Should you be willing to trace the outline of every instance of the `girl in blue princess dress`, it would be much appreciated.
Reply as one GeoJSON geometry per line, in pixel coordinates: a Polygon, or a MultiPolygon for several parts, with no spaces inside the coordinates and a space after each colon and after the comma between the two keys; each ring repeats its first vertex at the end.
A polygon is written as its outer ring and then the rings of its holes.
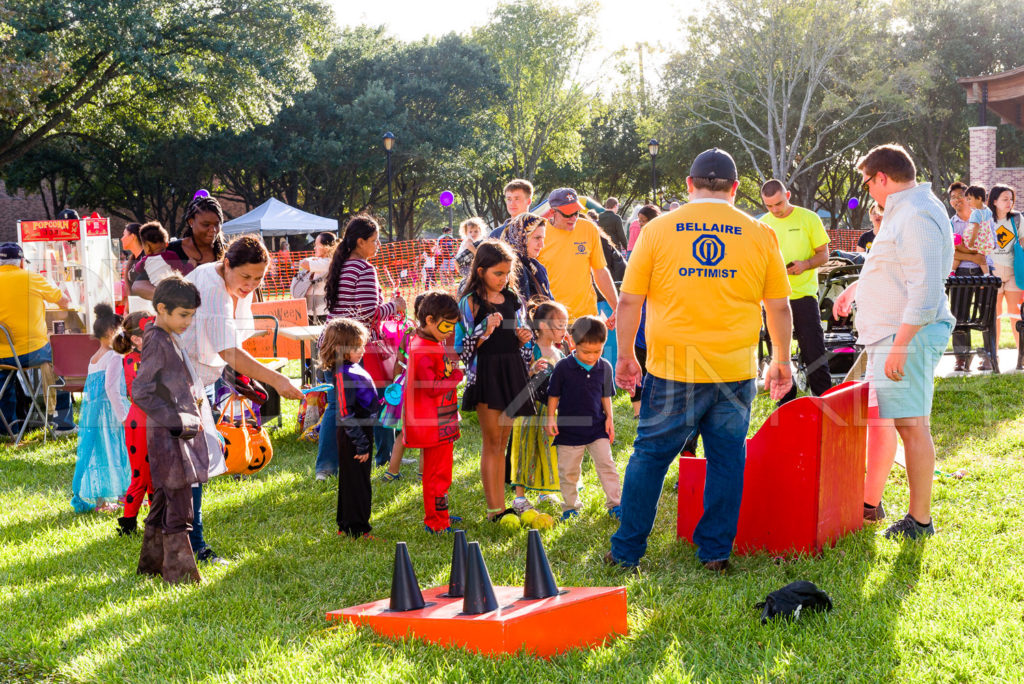
{"type": "Polygon", "coordinates": [[[100,341],[100,349],[90,358],[79,422],[77,460],[72,486],[73,493],[72,504],[76,512],[81,513],[93,510],[114,511],[118,509],[117,499],[125,493],[130,483],[130,473],[122,421],[117,417],[126,415],[130,405],[127,397],[119,387],[121,357],[112,348],[112,342],[119,332],[122,320],[121,316],[116,315],[110,305],[100,303],[94,310],[93,336],[100,341]]]}

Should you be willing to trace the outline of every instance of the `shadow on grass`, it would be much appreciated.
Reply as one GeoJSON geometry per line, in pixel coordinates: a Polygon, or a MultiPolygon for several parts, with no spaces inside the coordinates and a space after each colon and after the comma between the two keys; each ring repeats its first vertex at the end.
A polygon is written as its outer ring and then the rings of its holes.
{"type": "MultiPolygon", "coordinates": [[[[407,541],[422,588],[447,582],[452,539],[421,533],[422,495],[415,476],[390,485],[374,484],[373,525],[386,542],[343,539],[335,534],[336,480],[314,482],[315,445],[299,444],[289,432],[274,438],[278,453],[266,472],[238,483],[219,477],[203,492],[207,538],[233,565],[201,568],[205,583],[196,587],[172,587],[134,574],[141,538],[91,540],[18,538],[16,546],[47,543],[46,558],[30,558],[5,570],[3,580],[28,586],[2,603],[11,617],[0,645],[0,663],[26,663],[32,673],[69,672],[69,662],[81,668],[74,677],[99,681],[231,678],[242,680],[313,679],[397,678],[399,671],[422,681],[536,679],[566,681],[628,679],[794,680],[800,678],[842,679],[848,671],[868,681],[891,681],[899,665],[897,624],[920,573],[921,547],[910,543],[898,551],[868,530],[845,538],[820,556],[777,564],[766,555],[738,558],[735,572],[725,577],[711,576],[695,562],[692,548],[674,538],[675,497],[666,485],[643,575],[627,578],[600,563],[616,524],[602,512],[593,474],[586,470],[593,496],[580,520],[544,532],[544,542],[558,583],[563,586],[627,585],[630,604],[630,635],[597,650],[572,652],[544,663],[521,657],[494,659],[408,640],[393,642],[363,630],[327,624],[324,612],[388,596],[395,541],[407,541]],[[754,602],[794,579],[811,579],[837,601],[834,613],[760,627],[754,602]]],[[[479,480],[479,432],[469,419],[457,455],[451,502],[472,539],[479,540],[494,583],[519,586],[525,576],[526,532],[510,532],[483,521],[483,500],[479,480]]],[[[80,519],[70,513],[8,527],[36,537],[45,526],[66,527],[80,519]]],[[[615,452],[622,466],[630,448],[615,452]]]]}

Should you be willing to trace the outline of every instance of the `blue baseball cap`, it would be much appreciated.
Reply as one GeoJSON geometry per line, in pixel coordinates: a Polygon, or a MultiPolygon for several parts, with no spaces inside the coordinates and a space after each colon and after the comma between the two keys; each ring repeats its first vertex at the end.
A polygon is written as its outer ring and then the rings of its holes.
{"type": "Polygon", "coordinates": [[[24,258],[24,253],[22,248],[19,244],[12,242],[6,242],[1,244],[0,245],[0,259],[9,260],[24,258]]]}
{"type": "Polygon", "coordinates": [[[736,165],[731,155],[727,152],[718,148],[712,148],[699,154],[695,159],[690,169],[689,176],[695,178],[723,179],[734,181],[738,180],[738,174],[736,165]]]}

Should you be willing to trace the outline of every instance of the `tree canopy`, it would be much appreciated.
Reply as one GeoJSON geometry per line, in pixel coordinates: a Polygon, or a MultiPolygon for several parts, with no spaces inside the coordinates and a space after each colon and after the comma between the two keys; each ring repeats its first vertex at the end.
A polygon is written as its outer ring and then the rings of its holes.
{"type": "Polygon", "coordinates": [[[321,17],[330,10],[317,0],[262,0],[256,4],[241,0],[4,0],[4,62],[20,66],[20,81],[41,75],[37,88],[18,88],[19,98],[3,97],[9,113],[0,124],[0,168],[57,135],[92,135],[109,138],[124,121],[144,121],[147,126],[171,135],[220,127],[245,128],[269,120],[294,93],[311,85],[310,60],[322,47],[328,34],[321,17]]]}
{"type": "MultiPolygon", "coordinates": [[[[1024,4],[1006,0],[710,0],[652,85],[641,61],[651,45],[604,55],[595,34],[596,5],[589,0],[507,0],[496,7],[483,25],[461,34],[403,42],[380,27],[333,28],[325,5],[317,0],[213,0],[156,2],[152,0],[0,0],[0,175],[10,187],[38,190],[54,213],[67,204],[94,207],[131,220],[156,219],[178,228],[184,203],[199,186],[254,207],[272,196],[314,213],[342,219],[361,210],[388,217],[383,133],[394,132],[392,187],[396,239],[414,237],[440,217],[434,202],[440,190],[454,190],[460,210],[498,223],[506,217],[501,187],[513,176],[534,181],[540,198],[553,187],[570,185],[599,200],[615,194],[626,204],[648,201],[652,181],[647,139],[658,138],[656,191],[660,202],[683,196],[689,163],[699,151],[716,145],[732,151],[741,169],[743,200],[756,206],[758,185],[771,176],[786,182],[800,204],[829,210],[833,226],[861,223],[863,210],[849,211],[847,199],[862,195],[852,162],[872,145],[896,140],[910,148],[924,176],[942,185],[967,173],[967,129],[976,118],[955,79],[1018,67],[1024,50],[1024,4]]],[[[1024,162],[1024,133],[1003,125],[999,130],[1004,164],[1024,162]]]]}

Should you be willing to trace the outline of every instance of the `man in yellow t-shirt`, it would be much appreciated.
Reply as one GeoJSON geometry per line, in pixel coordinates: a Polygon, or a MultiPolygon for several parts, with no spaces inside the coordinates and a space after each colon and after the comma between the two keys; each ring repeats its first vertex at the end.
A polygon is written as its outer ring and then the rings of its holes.
{"type": "MultiPolygon", "coordinates": [[[[25,270],[23,249],[16,243],[2,243],[0,247],[0,298],[0,323],[9,331],[16,355],[23,367],[34,366],[52,359],[45,318],[45,306],[47,302],[66,307],[71,301],[59,289],[42,276],[25,270]]],[[[61,435],[74,433],[70,395],[66,393],[56,393],[55,434],[61,435]]],[[[10,431],[17,420],[15,387],[13,378],[0,399],[0,408],[10,431]]],[[[0,365],[11,365],[15,361],[5,340],[0,337],[0,365]]],[[[0,371],[0,387],[9,373],[0,371]]]]}
{"type": "MultiPolygon", "coordinates": [[[[790,300],[794,329],[811,392],[817,397],[832,387],[817,295],[818,287],[817,268],[827,263],[829,238],[817,213],[790,203],[791,194],[780,181],[773,179],[766,182],[761,189],[762,201],[769,212],[760,219],[775,231],[786,267],[792,292],[790,300]]],[[[780,405],[796,398],[797,390],[795,384],[781,401],[780,405]]]]}
{"type": "MultiPolygon", "coordinates": [[[[710,570],[723,571],[728,565],[739,515],[750,407],[756,392],[756,350],[761,324],[761,304],[766,307],[768,328],[776,349],[788,351],[790,340],[789,282],[773,231],[734,207],[738,175],[732,156],[716,148],[701,153],[692,164],[687,182],[690,202],[649,222],[641,233],[628,262],[618,306],[618,357],[615,382],[626,390],[634,388],[642,373],[633,351],[641,310],[646,298],[647,376],[644,380],[637,434],[622,489],[620,527],[613,537],[605,562],[632,569],[645,553],[666,473],[689,437],[700,431],[707,460],[703,515],[693,534],[699,560],[710,570]]],[[[792,384],[788,352],[772,359],[764,381],[773,399],[782,398],[792,384]]]]}
{"type": "Polygon", "coordinates": [[[587,219],[580,218],[580,212],[586,210],[579,202],[577,193],[572,188],[560,188],[551,192],[548,198],[550,208],[549,219],[553,229],[547,231],[544,247],[537,258],[547,271],[553,298],[564,305],[568,310],[570,322],[584,315],[598,315],[597,298],[590,278],[612,308],[613,314],[606,322],[610,331],[615,327],[615,310],[618,298],[612,277],[607,267],[597,227],[587,219]]]}

